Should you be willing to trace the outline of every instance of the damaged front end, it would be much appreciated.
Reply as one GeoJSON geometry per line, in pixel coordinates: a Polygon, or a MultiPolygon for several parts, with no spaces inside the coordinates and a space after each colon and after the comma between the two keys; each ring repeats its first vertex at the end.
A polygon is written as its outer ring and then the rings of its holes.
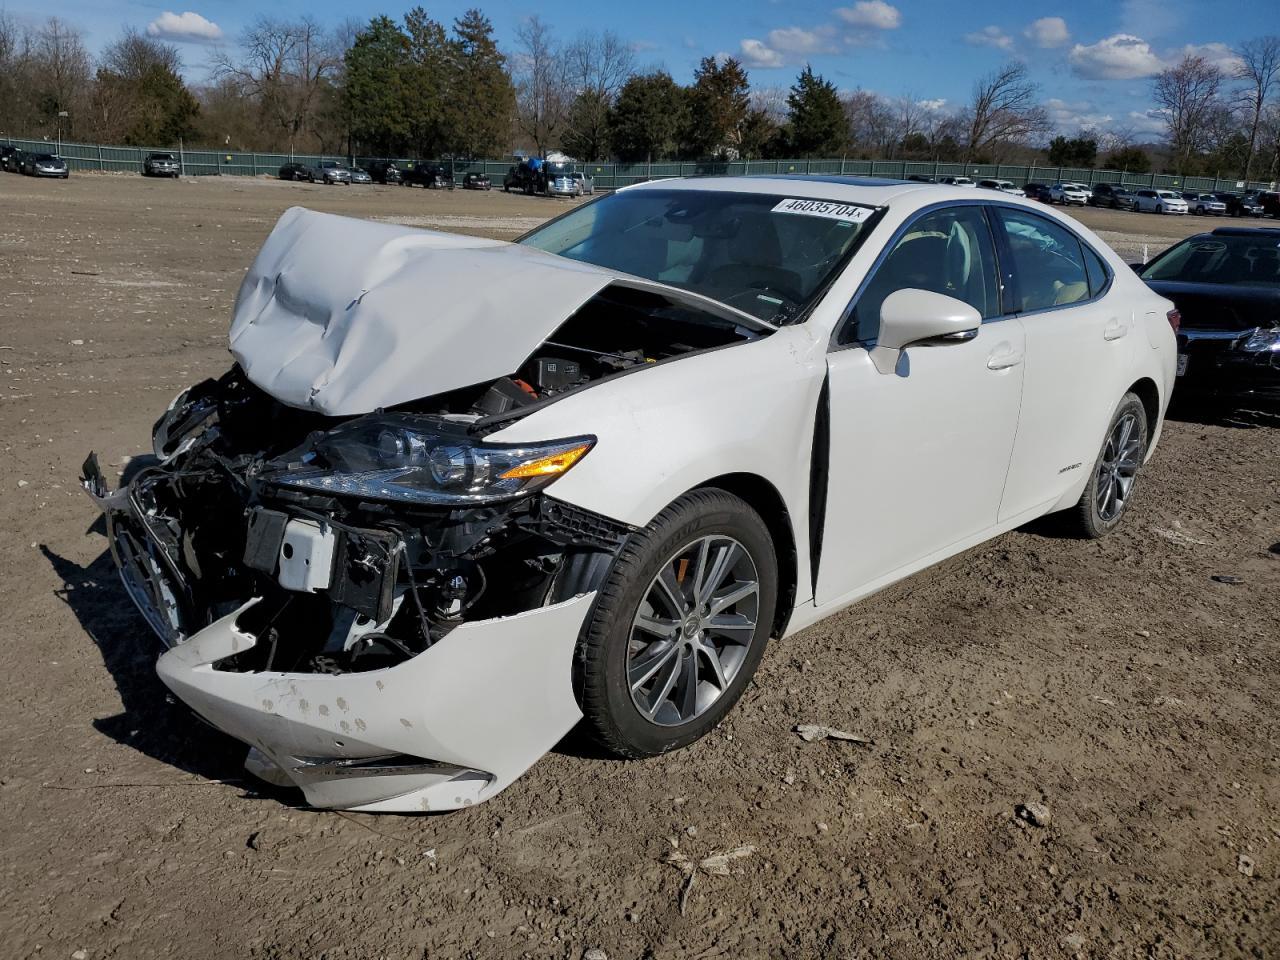
{"type": "Polygon", "coordinates": [[[337,419],[286,406],[249,382],[237,366],[218,381],[205,381],[177,398],[153,431],[156,461],[142,466],[123,489],[110,492],[93,455],[85,462],[84,486],[106,515],[111,548],[127,591],[166,648],[157,668],[164,682],[208,722],[252,746],[249,768],[268,780],[300,786],[314,806],[387,810],[447,809],[485,799],[507,786],[572,727],[580,715],[571,685],[573,652],[599,583],[630,528],[548,496],[543,488],[588,453],[595,440],[590,435],[522,446],[488,442],[512,386],[499,382],[389,411],[337,419]]]}

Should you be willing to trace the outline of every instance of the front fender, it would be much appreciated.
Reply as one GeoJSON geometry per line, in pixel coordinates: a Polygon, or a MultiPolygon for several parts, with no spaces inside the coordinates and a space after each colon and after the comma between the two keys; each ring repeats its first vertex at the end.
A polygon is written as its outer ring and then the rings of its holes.
{"type": "Polygon", "coordinates": [[[783,329],[758,340],[680,358],[599,383],[540,409],[492,435],[494,441],[523,442],[593,433],[599,440],[587,457],[547,489],[549,495],[635,526],[644,526],[678,496],[716,477],[737,473],[754,474],[768,481],[781,496],[793,521],[800,600],[808,596],[803,586],[811,582],[809,570],[809,484],[816,407],[826,370],[824,351],[804,326],[783,329]]]}

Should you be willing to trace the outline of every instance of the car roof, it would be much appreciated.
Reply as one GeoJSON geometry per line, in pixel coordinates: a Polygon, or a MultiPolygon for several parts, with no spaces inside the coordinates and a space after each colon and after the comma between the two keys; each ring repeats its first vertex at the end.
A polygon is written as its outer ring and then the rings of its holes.
{"type": "Polygon", "coordinates": [[[1219,227],[1212,230],[1212,235],[1229,236],[1254,236],[1267,239],[1280,239],[1280,227],[1219,227]]]}

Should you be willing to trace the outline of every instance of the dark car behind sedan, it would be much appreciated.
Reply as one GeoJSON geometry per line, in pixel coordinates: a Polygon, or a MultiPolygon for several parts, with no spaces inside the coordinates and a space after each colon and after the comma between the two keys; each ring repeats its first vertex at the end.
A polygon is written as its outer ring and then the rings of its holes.
{"type": "Polygon", "coordinates": [[[17,156],[20,152],[18,148],[10,145],[0,145],[0,170],[5,170],[11,172],[16,172],[17,164],[17,156]]]}
{"type": "Polygon", "coordinates": [[[1179,393],[1227,397],[1258,395],[1280,400],[1280,228],[1223,227],[1180,241],[1140,268],[1139,274],[1153,290],[1173,301],[1182,317],[1178,337],[1178,388],[1179,393]]]}
{"type": "Polygon", "coordinates": [[[1051,203],[1051,195],[1049,186],[1041,183],[1026,183],[1023,188],[1023,193],[1027,198],[1046,203],[1051,203]]]}
{"type": "Polygon", "coordinates": [[[462,185],[464,189],[483,190],[491,190],[491,179],[485,173],[476,173],[472,172],[464,175],[462,185]]]}
{"type": "Polygon", "coordinates": [[[29,176],[66,179],[69,175],[69,169],[66,161],[56,154],[46,153],[34,153],[24,152],[21,159],[20,172],[29,176]]]}

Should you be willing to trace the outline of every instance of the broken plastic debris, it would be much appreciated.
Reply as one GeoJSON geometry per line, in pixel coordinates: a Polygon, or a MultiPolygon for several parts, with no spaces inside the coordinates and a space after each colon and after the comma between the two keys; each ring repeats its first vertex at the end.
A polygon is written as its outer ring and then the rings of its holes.
{"type": "Polygon", "coordinates": [[[856,743],[864,745],[872,745],[873,741],[856,734],[846,732],[825,725],[809,724],[799,724],[792,729],[806,742],[811,742],[828,739],[832,739],[856,743]]]}

